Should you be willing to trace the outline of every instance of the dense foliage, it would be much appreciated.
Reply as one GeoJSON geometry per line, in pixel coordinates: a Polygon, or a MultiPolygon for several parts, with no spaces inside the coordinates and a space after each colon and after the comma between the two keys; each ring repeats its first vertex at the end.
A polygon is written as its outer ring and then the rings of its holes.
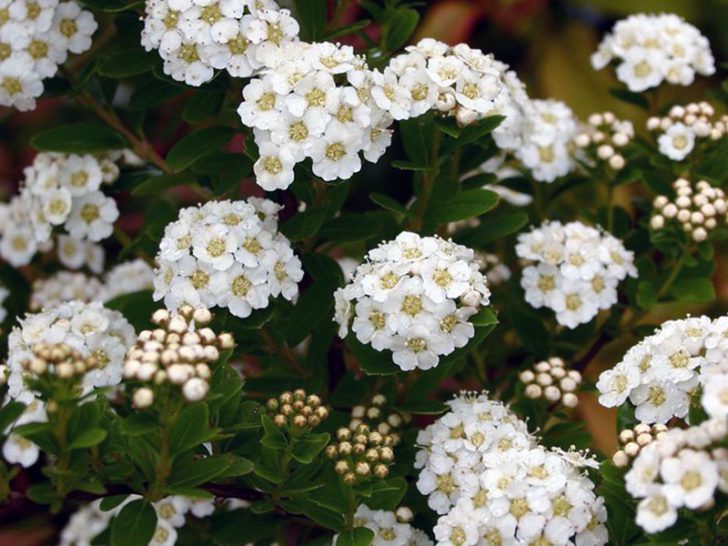
{"type": "Polygon", "coordinates": [[[400,0],[358,1],[366,17],[342,24],[349,2],[248,0],[0,0],[0,106],[28,111],[47,98],[61,99],[63,115],[53,126],[33,133],[34,155],[14,196],[0,208],[0,276],[5,364],[0,365],[0,519],[2,526],[23,516],[59,530],[50,540],[63,545],[257,544],[443,546],[676,544],[687,538],[711,545],[728,539],[728,318],[718,316],[686,317],[686,309],[712,309],[718,249],[726,238],[728,161],[728,86],[717,84],[697,103],[665,101],[657,91],[716,74],[711,46],[700,30],[674,15],[637,15],[616,23],[592,57],[593,69],[615,68],[614,97],[642,111],[635,123],[600,108],[582,122],[564,102],[533,98],[510,66],[469,45],[415,39],[421,6],[400,0]],[[596,449],[590,431],[614,425],[586,422],[579,402],[598,398],[600,405],[617,409],[617,453],[596,449]],[[158,146],[147,135],[160,129],[170,146],[158,146]]]}

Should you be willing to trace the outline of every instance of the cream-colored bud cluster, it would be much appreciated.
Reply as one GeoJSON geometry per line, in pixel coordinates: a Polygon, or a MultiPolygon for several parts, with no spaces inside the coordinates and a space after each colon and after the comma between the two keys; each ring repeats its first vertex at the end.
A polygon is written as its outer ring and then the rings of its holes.
{"type": "Polygon", "coordinates": [[[647,130],[655,132],[664,132],[674,125],[679,123],[692,128],[692,133],[699,138],[708,138],[712,140],[717,140],[723,137],[728,130],[728,116],[724,114],[714,120],[715,113],[714,108],[708,103],[703,101],[698,103],[690,103],[684,106],[676,105],[671,108],[667,116],[662,117],[654,116],[647,119],[647,130]]]}
{"type": "Polygon", "coordinates": [[[300,429],[308,427],[313,428],[317,426],[330,415],[327,408],[323,406],[320,397],[314,394],[308,395],[304,389],[297,389],[292,392],[284,392],[279,397],[269,399],[265,405],[272,414],[271,418],[274,424],[281,428],[291,426],[300,429]]]}
{"type": "MultiPolygon", "coordinates": [[[[129,349],[124,367],[124,377],[128,380],[134,380],[157,385],[168,383],[180,386],[183,395],[186,400],[192,402],[204,399],[209,389],[209,380],[212,374],[210,366],[220,358],[220,351],[233,348],[235,342],[229,333],[216,334],[211,328],[205,326],[213,319],[210,311],[205,308],[193,308],[185,304],[175,313],[162,308],[153,314],[151,321],[159,327],[152,330],[145,330],[140,333],[134,346],[129,349]]],[[[154,400],[154,390],[148,386],[142,386],[134,392],[133,403],[136,408],[142,409],[150,406],[154,400]]]]}
{"type": "Polygon", "coordinates": [[[389,467],[394,461],[394,447],[402,440],[397,430],[405,420],[399,413],[385,411],[386,398],[382,395],[375,395],[370,406],[359,405],[352,408],[352,418],[348,427],[341,427],[336,434],[336,441],[326,448],[326,454],[334,463],[335,471],[343,477],[344,482],[350,485],[371,478],[385,479],[389,473],[389,467]]]}
{"type": "Polygon", "coordinates": [[[631,122],[620,120],[611,112],[603,112],[589,115],[588,122],[583,131],[576,136],[574,142],[581,149],[593,148],[592,159],[605,162],[611,169],[618,171],[624,168],[626,164],[626,160],[619,150],[631,142],[634,137],[634,129],[631,122]]]}
{"type": "Polygon", "coordinates": [[[623,468],[629,465],[630,461],[636,457],[645,446],[664,435],[668,430],[666,426],[662,424],[656,424],[650,425],[645,423],[641,423],[636,425],[633,429],[624,429],[619,435],[619,440],[621,447],[612,457],[612,462],[616,467],[623,468]]]}
{"type": "Polygon", "coordinates": [[[728,221],[728,204],[723,190],[712,186],[704,180],[698,181],[694,186],[686,178],[679,178],[673,184],[677,197],[673,200],[663,195],[656,197],[653,202],[654,211],[650,224],[653,230],[659,230],[664,228],[667,222],[673,220],[679,223],[685,232],[689,234],[695,242],[702,242],[707,238],[710,231],[716,228],[719,224],[728,221]]]}
{"type": "Polygon", "coordinates": [[[582,381],[582,376],[577,370],[566,370],[564,361],[556,356],[545,361],[539,362],[533,368],[520,373],[520,381],[525,384],[524,394],[527,398],[534,399],[543,398],[550,402],[561,402],[564,406],[572,408],[577,406],[578,398],[575,393],[578,389],[582,381]]]}
{"type": "Polygon", "coordinates": [[[48,374],[64,379],[69,379],[85,375],[90,370],[103,367],[106,363],[96,355],[84,356],[66,344],[51,344],[37,343],[31,347],[32,357],[21,361],[21,365],[25,372],[39,378],[48,374]]]}

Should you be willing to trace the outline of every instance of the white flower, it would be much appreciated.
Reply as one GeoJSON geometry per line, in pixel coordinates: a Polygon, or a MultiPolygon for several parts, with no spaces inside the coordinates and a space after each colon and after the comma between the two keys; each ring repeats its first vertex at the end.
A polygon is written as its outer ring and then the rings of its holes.
{"type": "Polygon", "coordinates": [[[349,178],[361,169],[361,160],[357,153],[361,138],[340,126],[334,126],[329,128],[325,134],[314,142],[311,148],[311,157],[313,161],[313,173],[327,181],[349,178]]]}
{"type": "Polygon", "coordinates": [[[10,434],[3,445],[2,454],[4,459],[11,464],[18,464],[25,468],[32,466],[36,463],[39,457],[39,449],[37,445],[23,437],[17,434],[10,434]]]}
{"type": "Polygon", "coordinates": [[[681,123],[676,123],[668,128],[658,139],[659,151],[664,155],[675,161],[681,161],[687,157],[694,148],[696,135],[693,130],[681,123]]]}
{"type": "Polygon", "coordinates": [[[675,457],[670,457],[663,460],[660,469],[661,476],[665,484],[662,490],[665,496],[673,506],[684,506],[694,510],[699,508],[712,499],[717,486],[719,477],[717,467],[707,453],[688,449],[684,449],[675,457]]]}
{"type": "Polygon", "coordinates": [[[90,12],[81,10],[80,6],[74,1],[60,3],[57,8],[54,17],[53,27],[55,36],[70,52],[78,54],[83,52],[89,49],[91,45],[91,37],[98,26],[93,16],[90,12]]]}
{"type": "Polygon", "coordinates": [[[267,191],[273,191],[277,189],[287,189],[294,180],[294,175],[293,168],[296,163],[293,153],[285,146],[277,146],[271,142],[264,142],[259,144],[260,156],[254,165],[254,171],[256,175],[256,181],[261,187],[267,191]]]}
{"type": "Polygon", "coordinates": [[[65,226],[71,236],[77,239],[87,238],[91,241],[99,241],[108,237],[113,232],[113,224],[120,215],[115,201],[111,198],[107,197],[100,191],[95,191],[87,194],[75,201],[69,217],[65,226]]]}
{"type": "Polygon", "coordinates": [[[597,388],[600,392],[599,403],[606,407],[615,407],[620,405],[626,401],[630,394],[636,387],[640,385],[640,374],[638,369],[629,366],[621,365],[617,365],[616,367],[601,374],[597,383],[597,388]]]}
{"type": "Polygon", "coordinates": [[[678,514],[676,509],[667,500],[663,494],[657,492],[654,494],[645,498],[638,504],[637,509],[636,523],[642,527],[647,533],[655,533],[666,529],[670,527],[676,522],[678,514]]]}

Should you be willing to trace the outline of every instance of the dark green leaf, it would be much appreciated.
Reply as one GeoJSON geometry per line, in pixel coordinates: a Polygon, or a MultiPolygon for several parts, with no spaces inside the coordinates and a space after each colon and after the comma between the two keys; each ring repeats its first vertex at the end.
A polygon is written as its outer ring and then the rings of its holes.
{"type": "Polygon", "coordinates": [[[369,197],[371,201],[388,211],[405,216],[409,216],[409,211],[401,204],[389,196],[379,193],[371,193],[369,197]]]}
{"type": "Polygon", "coordinates": [[[119,514],[115,517],[111,524],[111,546],[138,546],[146,544],[152,539],[157,525],[157,516],[154,508],[148,501],[140,499],[131,502],[123,507],[119,514]]]}
{"type": "Polygon", "coordinates": [[[69,449],[76,449],[89,448],[98,445],[106,439],[107,435],[106,430],[97,427],[95,428],[90,428],[83,431],[70,442],[69,449]]]}
{"type": "Polygon", "coordinates": [[[626,89],[610,89],[609,93],[616,98],[622,101],[639,107],[645,110],[649,110],[649,102],[642,94],[630,91],[626,89]]]}
{"type": "Polygon", "coordinates": [[[695,278],[693,279],[679,279],[673,283],[669,291],[671,295],[681,302],[692,303],[706,303],[715,300],[715,292],[713,284],[710,279],[704,278],[695,278]]]}
{"type": "Polygon", "coordinates": [[[197,402],[185,408],[180,414],[170,432],[170,451],[173,455],[179,453],[189,450],[200,445],[209,439],[211,435],[209,427],[209,414],[207,405],[202,402],[197,402]]]}
{"type": "Polygon", "coordinates": [[[210,117],[214,116],[218,113],[224,102],[225,96],[225,90],[221,89],[208,89],[204,90],[200,90],[193,94],[185,104],[182,112],[182,116],[184,120],[190,123],[195,123],[210,117]]]}
{"type": "Polygon", "coordinates": [[[104,76],[115,78],[124,78],[144,73],[150,71],[154,65],[158,62],[158,56],[151,53],[148,53],[139,48],[133,48],[119,51],[107,57],[100,62],[97,68],[98,73],[104,76]]]}
{"type": "Polygon", "coordinates": [[[364,527],[360,527],[353,530],[340,533],[336,542],[337,546],[369,546],[372,542],[374,538],[374,533],[369,529],[364,527]]]}
{"type": "Polygon", "coordinates": [[[190,166],[199,159],[219,150],[225,144],[230,140],[235,133],[234,129],[227,127],[210,127],[195,131],[187,135],[174,145],[167,155],[167,163],[174,171],[180,171],[190,166]]]}
{"type": "Polygon", "coordinates": [[[389,51],[396,51],[405,45],[419,23],[419,14],[416,10],[408,8],[401,8],[393,10],[387,10],[386,17],[387,23],[385,27],[382,42],[382,46],[389,51]]]}
{"type": "Polygon", "coordinates": [[[188,172],[183,172],[175,174],[156,176],[143,181],[132,190],[132,194],[141,197],[154,195],[163,191],[169,188],[184,185],[196,184],[197,180],[195,176],[188,172]]]}
{"type": "Polygon", "coordinates": [[[128,147],[128,143],[123,136],[107,126],[96,122],[83,122],[57,126],[35,135],[30,142],[39,151],[49,151],[65,153],[95,153],[128,147]]]}
{"type": "Polygon", "coordinates": [[[313,434],[315,433],[310,433],[300,438],[299,438],[294,447],[292,453],[293,458],[304,464],[310,464],[315,458],[324,448],[328,443],[330,439],[330,435],[327,433],[313,434]]]}
{"type": "Polygon", "coordinates": [[[278,428],[266,414],[261,414],[261,421],[265,431],[265,433],[261,440],[261,444],[273,450],[282,450],[286,448],[287,444],[286,436],[285,435],[280,428],[278,428]]]}
{"type": "Polygon", "coordinates": [[[454,195],[450,198],[432,205],[425,216],[426,225],[432,228],[452,222],[471,219],[481,215],[496,206],[498,202],[498,195],[492,191],[481,189],[475,189],[462,192],[454,195]]]}

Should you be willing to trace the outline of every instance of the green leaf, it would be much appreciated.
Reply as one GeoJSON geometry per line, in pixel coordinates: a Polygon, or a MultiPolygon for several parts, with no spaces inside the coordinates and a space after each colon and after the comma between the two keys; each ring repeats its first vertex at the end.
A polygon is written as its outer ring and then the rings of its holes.
{"type": "Polygon", "coordinates": [[[136,330],[141,330],[149,325],[149,318],[158,305],[153,299],[151,290],[145,290],[141,291],[122,295],[105,302],[104,306],[109,309],[115,310],[121,312],[128,321],[133,325],[136,330]]]}
{"type": "Polygon", "coordinates": [[[175,489],[182,488],[192,488],[210,482],[216,478],[238,476],[249,473],[253,468],[253,463],[247,459],[228,454],[205,457],[201,459],[182,460],[174,464],[169,482],[170,487],[175,489]]]}
{"type": "Polygon", "coordinates": [[[173,84],[169,82],[150,77],[148,81],[138,86],[133,93],[129,101],[129,110],[133,112],[140,112],[154,108],[166,102],[186,90],[183,86],[173,84]]]}
{"type": "Polygon", "coordinates": [[[294,4],[295,8],[296,18],[300,24],[301,30],[301,38],[307,41],[317,41],[321,35],[326,26],[328,6],[326,0],[296,0],[294,4]]]}
{"type": "Polygon", "coordinates": [[[397,410],[403,413],[407,413],[425,415],[439,415],[446,412],[448,410],[448,406],[441,402],[429,400],[420,400],[418,401],[407,402],[397,407],[397,410]]]}
{"type": "Polygon", "coordinates": [[[712,302],[715,298],[715,292],[713,284],[711,280],[706,278],[692,278],[688,279],[679,279],[673,283],[669,291],[671,296],[682,302],[689,303],[703,303],[712,302]]]}
{"type": "Polygon", "coordinates": [[[210,127],[195,131],[187,135],[174,145],[167,155],[167,164],[175,171],[180,171],[190,166],[199,159],[217,151],[232,138],[236,131],[228,127],[210,127]]]}
{"type": "Polygon", "coordinates": [[[287,332],[286,339],[289,346],[294,347],[300,343],[324,320],[331,320],[333,313],[334,302],[333,293],[338,286],[337,280],[332,278],[325,278],[316,281],[303,292],[289,316],[287,322],[287,332]]]}
{"type": "Polygon", "coordinates": [[[382,47],[389,51],[396,51],[405,45],[415,30],[419,22],[419,14],[416,10],[409,8],[401,8],[393,10],[387,10],[385,14],[386,20],[382,41],[382,47]]]}
{"type": "Polygon", "coordinates": [[[369,195],[370,200],[384,209],[394,213],[407,217],[411,214],[405,207],[394,199],[386,195],[374,192],[369,195]]]}
{"type": "Polygon", "coordinates": [[[370,529],[363,527],[359,527],[349,531],[344,531],[340,533],[336,542],[336,546],[369,546],[372,542],[374,538],[374,533],[370,529]]]}
{"type": "Polygon", "coordinates": [[[382,510],[393,511],[398,508],[407,491],[407,482],[405,478],[401,477],[396,477],[385,480],[376,482],[372,485],[371,494],[366,503],[369,508],[376,510],[382,510]]]}
{"type": "Polygon", "coordinates": [[[325,208],[319,207],[317,208],[310,208],[303,212],[295,215],[281,225],[281,232],[293,242],[297,242],[312,236],[316,235],[325,221],[328,213],[325,208]]]}
{"type": "Polygon", "coordinates": [[[174,174],[157,176],[145,180],[140,183],[132,190],[132,194],[141,197],[154,195],[161,192],[166,189],[173,187],[184,185],[189,185],[197,183],[197,178],[192,174],[188,172],[182,172],[174,174]]]}
{"type": "Polygon", "coordinates": [[[261,444],[273,450],[282,450],[286,448],[287,444],[287,440],[285,435],[280,428],[277,427],[272,421],[268,415],[262,413],[261,420],[265,432],[261,440],[261,444]]]}
{"type": "Polygon", "coordinates": [[[105,512],[113,510],[121,504],[127,499],[128,495],[112,495],[114,496],[109,496],[102,499],[99,506],[100,510],[105,512]]]}
{"type": "Polygon", "coordinates": [[[309,433],[298,440],[294,446],[292,453],[293,458],[304,464],[310,464],[315,458],[324,448],[328,443],[330,439],[330,434],[326,433],[315,434],[309,433]]]}
{"type": "Polygon", "coordinates": [[[77,437],[73,439],[69,445],[69,449],[80,449],[89,448],[98,445],[106,439],[107,435],[106,430],[96,427],[87,429],[82,432],[77,437]]]}
{"type": "Polygon", "coordinates": [[[342,27],[321,37],[321,41],[332,41],[336,38],[356,33],[370,26],[372,22],[370,19],[363,19],[353,23],[342,27]]]}
{"type": "Polygon", "coordinates": [[[111,524],[111,546],[138,546],[146,544],[152,539],[157,525],[157,516],[154,508],[148,501],[140,499],[131,502],[123,507],[119,514],[115,517],[111,524]]]}
{"type": "Polygon", "coordinates": [[[154,65],[158,62],[159,56],[146,52],[138,47],[122,50],[107,57],[100,62],[97,68],[98,73],[104,76],[114,78],[124,78],[141,74],[150,71],[154,65]]]}
{"type": "Polygon", "coordinates": [[[345,340],[346,344],[351,350],[360,366],[363,371],[369,375],[392,375],[401,371],[399,367],[392,361],[392,353],[389,351],[377,351],[369,345],[365,345],[359,342],[354,334],[350,333],[345,340]]]}
{"type": "Polygon", "coordinates": [[[442,202],[433,204],[425,215],[425,223],[431,229],[447,223],[474,218],[483,214],[494,207],[498,202],[498,195],[491,191],[483,189],[475,189],[466,191],[456,194],[442,202]]]}
{"type": "Polygon", "coordinates": [[[496,115],[487,117],[477,122],[462,129],[457,139],[451,140],[442,147],[441,154],[446,154],[472,143],[479,141],[489,134],[499,126],[506,117],[496,115]]]}
{"type": "Polygon", "coordinates": [[[4,405],[0,410],[0,431],[3,431],[21,416],[25,409],[25,405],[16,401],[11,401],[4,405]]]}
{"type": "Polygon", "coordinates": [[[131,2],[127,2],[123,0],[80,0],[82,5],[95,10],[113,13],[119,12],[134,8],[138,4],[142,1],[131,2]]]}
{"type": "Polygon", "coordinates": [[[35,135],[31,141],[32,146],[39,151],[48,151],[66,153],[95,153],[128,147],[128,143],[123,136],[107,126],[96,122],[82,122],[57,126],[35,135]]]}
{"type": "Polygon", "coordinates": [[[170,452],[174,455],[191,449],[200,445],[209,439],[211,435],[209,427],[209,413],[207,405],[202,402],[198,402],[186,407],[179,415],[170,432],[170,452]]]}
{"type": "Polygon", "coordinates": [[[182,118],[189,123],[196,123],[207,118],[214,116],[220,111],[225,99],[225,90],[221,89],[206,89],[195,92],[186,103],[182,111],[182,118]]]}
{"type": "Polygon", "coordinates": [[[651,282],[647,281],[640,281],[637,288],[636,299],[637,304],[643,309],[647,310],[652,308],[657,302],[657,291],[651,282]]]}
{"type": "Polygon", "coordinates": [[[499,216],[493,219],[487,218],[482,220],[479,226],[469,230],[465,230],[462,234],[458,234],[457,239],[460,243],[473,248],[481,247],[487,244],[501,239],[507,235],[518,231],[529,222],[528,214],[520,212],[499,216]]]}
{"type": "Polygon", "coordinates": [[[645,96],[639,93],[630,91],[626,89],[621,89],[616,88],[608,90],[612,96],[622,101],[639,107],[649,111],[649,103],[645,96]]]}

